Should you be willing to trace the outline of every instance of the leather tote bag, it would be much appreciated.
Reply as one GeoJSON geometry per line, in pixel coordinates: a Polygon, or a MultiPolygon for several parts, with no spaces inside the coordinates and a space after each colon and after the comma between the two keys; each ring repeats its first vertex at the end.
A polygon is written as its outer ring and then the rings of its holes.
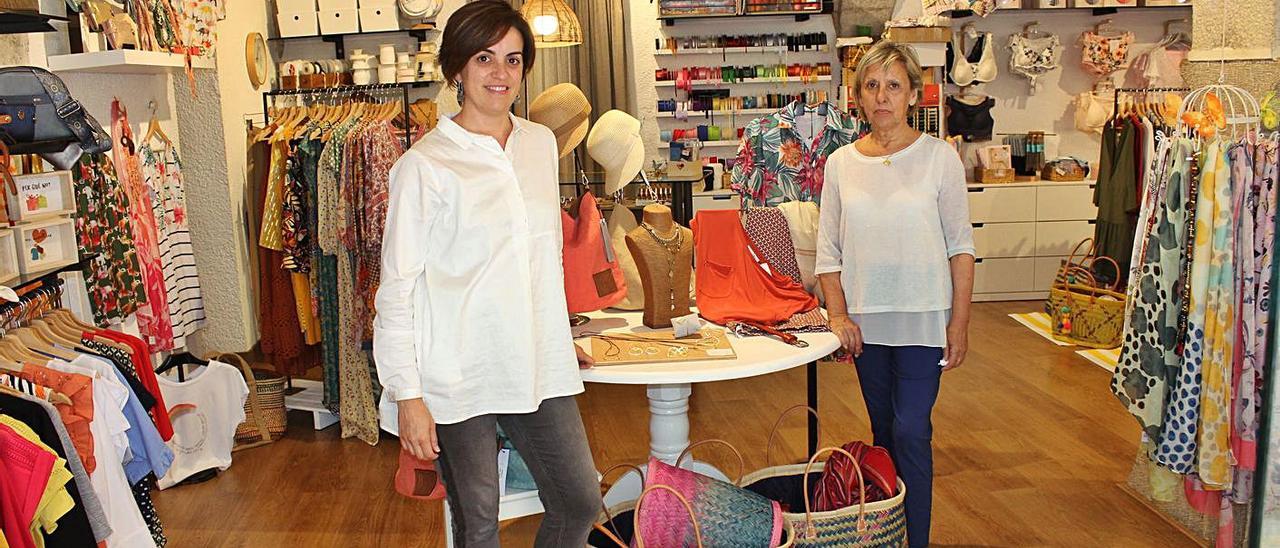
{"type": "Polygon", "coordinates": [[[579,313],[600,310],[618,302],[627,296],[627,289],[621,266],[611,246],[607,225],[604,221],[593,195],[589,191],[566,211],[562,212],[563,234],[563,254],[565,289],[569,313],[579,313]]]}

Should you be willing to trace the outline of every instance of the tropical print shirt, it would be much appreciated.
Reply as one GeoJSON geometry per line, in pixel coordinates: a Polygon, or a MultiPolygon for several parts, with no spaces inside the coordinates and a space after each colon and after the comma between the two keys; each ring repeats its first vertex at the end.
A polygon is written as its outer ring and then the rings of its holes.
{"type": "Polygon", "coordinates": [[[790,201],[820,202],[826,160],[831,153],[857,138],[857,123],[855,119],[827,101],[812,108],[819,113],[825,111],[825,123],[815,134],[811,142],[806,143],[803,135],[795,129],[795,116],[811,109],[802,102],[796,101],[781,110],[753,121],[745,129],[731,174],[731,187],[742,195],[744,206],[773,206],[790,201]]]}

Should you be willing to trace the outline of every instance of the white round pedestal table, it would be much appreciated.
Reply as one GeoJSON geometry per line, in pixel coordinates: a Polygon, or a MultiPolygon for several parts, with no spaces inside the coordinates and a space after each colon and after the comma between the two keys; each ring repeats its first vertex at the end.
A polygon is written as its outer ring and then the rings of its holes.
{"type": "MultiPolygon", "coordinates": [[[[809,364],[808,403],[816,407],[816,362],[839,348],[838,338],[830,333],[804,333],[796,335],[809,346],[802,348],[790,345],[770,336],[746,337],[730,336],[736,359],[598,366],[582,372],[582,379],[589,383],[626,384],[646,385],[650,412],[650,456],[671,464],[689,445],[689,400],[693,383],[740,379],[773,373],[809,364]]],[[[573,330],[575,336],[585,332],[617,332],[641,334],[654,331],[642,325],[642,313],[602,311],[586,314],[592,321],[573,330]]],[[[642,490],[641,480],[635,472],[629,472],[617,481],[604,498],[607,505],[635,499],[642,490]]],[[[683,467],[714,477],[727,480],[724,474],[707,463],[686,461],[683,467]]],[[[590,351],[584,339],[582,347],[590,351]]],[[[816,433],[810,430],[810,440],[816,433]]]]}

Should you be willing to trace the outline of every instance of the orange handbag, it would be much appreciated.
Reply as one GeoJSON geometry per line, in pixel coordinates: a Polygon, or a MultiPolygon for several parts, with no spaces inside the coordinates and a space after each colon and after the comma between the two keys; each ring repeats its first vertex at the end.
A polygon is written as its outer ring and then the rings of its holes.
{"type": "Polygon", "coordinates": [[[566,211],[562,212],[563,234],[563,258],[565,290],[569,313],[579,313],[600,310],[617,303],[626,297],[627,291],[620,263],[610,247],[609,233],[593,195],[588,191],[566,211]]]}
{"type": "Polygon", "coordinates": [[[785,321],[795,314],[808,311],[818,306],[817,300],[799,283],[787,276],[765,270],[752,256],[764,257],[752,245],[745,232],[736,210],[700,210],[691,224],[694,231],[696,266],[696,302],[700,315],[712,322],[723,325],[730,321],[753,322],[769,326],[785,321]]]}
{"type": "Polygon", "coordinates": [[[426,461],[417,458],[402,448],[399,454],[398,468],[394,477],[394,484],[397,492],[406,497],[423,500],[436,500],[445,498],[445,489],[443,481],[436,469],[434,461],[426,461]]]}

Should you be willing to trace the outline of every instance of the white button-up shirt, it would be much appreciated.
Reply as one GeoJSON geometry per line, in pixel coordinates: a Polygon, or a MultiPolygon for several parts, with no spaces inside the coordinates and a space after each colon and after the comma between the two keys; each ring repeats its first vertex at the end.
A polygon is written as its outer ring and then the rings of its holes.
{"type": "Polygon", "coordinates": [[[479,415],[535,412],[543,400],[583,392],[568,320],[563,282],[561,213],[558,186],[558,150],[553,133],[545,127],[513,116],[513,130],[504,149],[491,137],[471,133],[446,117],[397,161],[390,173],[388,214],[383,247],[381,281],[375,300],[374,356],[383,391],[380,408],[383,429],[397,433],[398,400],[423,397],[437,424],[454,424],[479,415]]]}

